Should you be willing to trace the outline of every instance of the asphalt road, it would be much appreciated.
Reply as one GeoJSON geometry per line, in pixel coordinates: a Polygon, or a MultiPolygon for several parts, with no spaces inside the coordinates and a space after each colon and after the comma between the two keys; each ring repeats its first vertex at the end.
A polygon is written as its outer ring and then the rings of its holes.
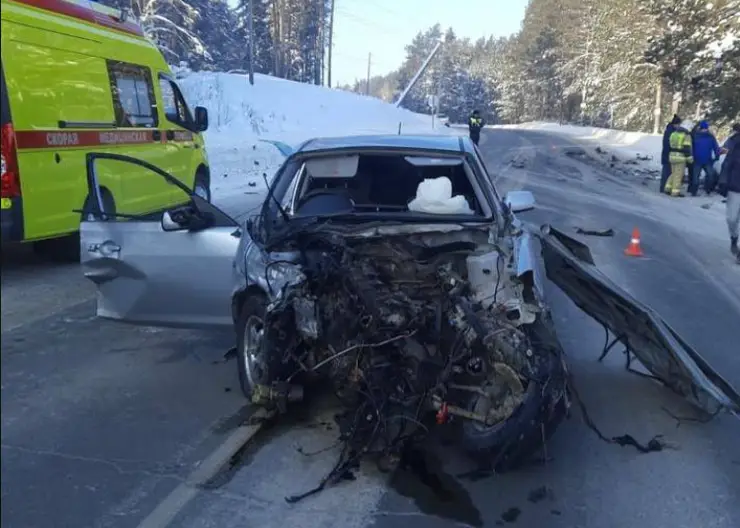
{"type": "MultiPolygon", "coordinates": [[[[660,433],[680,449],[647,454],[601,442],[576,414],[560,428],[548,446],[549,462],[513,473],[475,480],[453,477],[472,468],[453,448],[440,448],[432,465],[442,482],[433,489],[403,471],[391,478],[367,467],[355,479],[292,506],[283,497],[313,487],[330,467],[336,454],[331,450],[312,456],[297,453],[330,447],[336,438],[329,411],[317,408],[262,433],[215,479],[169,513],[172,528],[322,527],[430,528],[468,524],[486,526],[730,528],[740,525],[740,422],[724,415],[707,424],[683,423],[679,427],[663,408],[681,416],[692,412],[681,400],[649,381],[624,372],[619,352],[597,364],[604,332],[552,286],[549,293],[560,337],[569,355],[580,392],[595,422],[610,436],[628,433],[643,441],[660,433]]],[[[93,292],[74,266],[49,266],[26,256],[2,256],[2,524],[6,528],[163,526],[151,515],[234,430],[248,412],[237,388],[235,364],[224,357],[234,338],[228,334],[127,327],[93,319],[93,292]]],[[[562,154],[569,141],[537,132],[485,131],[481,149],[502,190],[522,188],[534,191],[539,208],[521,217],[536,223],[547,222],[571,232],[574,227],[615,229],[614,238],[582,237],[591,247],[600,268],[637,297],[653,306],[736,387],[740,385],[737,323],[740,319],[740,270],[732,266],[722,233],[706,233],[700,215],[680,210],[684,206],[653,195],[638,183],[625,182],[562,154]],[[622,253],[633,227],[641,228],[645,259],[630,259],[622,253]]],[[[226,207],[249,209],[257,197],[236,195],[226,207]]]]}

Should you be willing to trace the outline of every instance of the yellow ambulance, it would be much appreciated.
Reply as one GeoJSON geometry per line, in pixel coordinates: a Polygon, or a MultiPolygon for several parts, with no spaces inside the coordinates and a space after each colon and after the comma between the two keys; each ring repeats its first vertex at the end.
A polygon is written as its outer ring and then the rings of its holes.
{"type": "MultiPolygon", "coordinates": [[[[1,77],[2,215],[2,242],[34,242],[35,248],[52,257],[78,258],[81,211],[92,203],[86,180],[85,159],[87,152],[114,152],[142,159],[174,175],[200,196],[210,200],[210,172],[201,132],[208,128],[208,114],[204,107],[189,108],[161,53],[127,11],[118,11],[87,0],[1,0],[1,77]]],[[[180,201],[180,191],[135,165],[106,160],[96,168],[107,210],[138,214],[165,209],[180,201]]]]}

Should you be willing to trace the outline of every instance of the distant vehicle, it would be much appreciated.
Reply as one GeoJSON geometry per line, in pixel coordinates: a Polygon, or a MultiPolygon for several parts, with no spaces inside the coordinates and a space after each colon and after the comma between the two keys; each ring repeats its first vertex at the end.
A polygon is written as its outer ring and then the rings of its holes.
{"type": "Polygon", "coordinates": [[[526,191],[514,191],[501,198],[476,146],[467,137],[387,135],[309,140],[290,154],[274,178],[259,214],[242,225],[192,192],[171,175],[143,161],[108,153],[89,153],[88,180],[92,196],[100,196],[96,166],[114,160],[149,170],[151,179],[164,180],[180,190],[182,205],[155,216],[133,216],[126,210],[109,211],[100,199],[81,223],[83,273],[98,286],[97,316],[135,324],[181,327],[220,327],[236,329],[237,366],[242,391],[253,403],[282,408],[302,393],[302,383],[318,378],[333,384],[337,394],[347,396],[348,416],[373,418],[382,410],[389,423],[379,428],[369,422],[349,452],[391,448],[394,438],[405,437],[424,416],[436,412],[438,425],[449,421],[462,429],[461,443],[472,454],[511,467],[537,449],[562,418],[568,405],[566,358],[556,336],[544,292],[537,245],[542,245],[546,273],[578,306],[612,331],[646,367],[673,389],[700,405],[710,400],[740,411],[740,396],[664,323],[596,270],[587,246],[553,229],[531,230],[513,214],[535,208],[534,196],[526,191]]]}
{"type": "MultiPolygon", "coordinates": [[[[82,0],[2,0],[1,94],[2,112],[2,242],[33,242],[36,248],[55,257],[79,259],[79,238],[80,210],[92,203],[85,177],[85,155],[91,150],[126,153],[161,166],[202,197],[210,200],[210,173],[201,133],[208,127],[207,109],[198,106],[192,114],[162,55],[137,24],[127,19],[126,13],[82,0]]],[[[127,164],[123,171],[112,162],[98,166],[101,197],[109,208],[139,213],[165,209],[174,204],[179,190],[164,182],[153,179],[137,167],[127,164]]]]}

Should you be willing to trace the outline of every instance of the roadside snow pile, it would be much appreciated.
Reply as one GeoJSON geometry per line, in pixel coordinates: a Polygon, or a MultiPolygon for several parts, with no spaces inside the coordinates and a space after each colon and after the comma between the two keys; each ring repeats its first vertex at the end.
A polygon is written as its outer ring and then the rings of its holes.
{"type": "Polygon", "coordinates": [[[451,129],[444,127],[433,129],[431,117],[401,109],[377,99],[347,92],[256,74],[254,85],[250,85],[246,75],[208,72],[194,72],[181,68],[173,68],[189,105],[206,107],[209,112],[209,130],[204,134],[212,173],[212,190],[216,199],[248,187],[264,189],[264,177],[270,178],[284,158],[277,146],[266,141],[278,141],[293,146],[313,137],[358,134],[398,133],[400,122],[402,133],[452,133],[451,129]]]}

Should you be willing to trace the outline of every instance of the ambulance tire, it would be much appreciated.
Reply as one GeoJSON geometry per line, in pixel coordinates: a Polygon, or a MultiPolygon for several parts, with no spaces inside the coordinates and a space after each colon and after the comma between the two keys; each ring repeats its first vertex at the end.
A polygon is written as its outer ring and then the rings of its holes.
{"type": "Polygon", "coordinates": [[[209,202],[211,202],[211,191],[208,176],[206,172],[202,169],[199,169],[195,177],[193,188],[193,193],[204,199],[209,202]]]}

